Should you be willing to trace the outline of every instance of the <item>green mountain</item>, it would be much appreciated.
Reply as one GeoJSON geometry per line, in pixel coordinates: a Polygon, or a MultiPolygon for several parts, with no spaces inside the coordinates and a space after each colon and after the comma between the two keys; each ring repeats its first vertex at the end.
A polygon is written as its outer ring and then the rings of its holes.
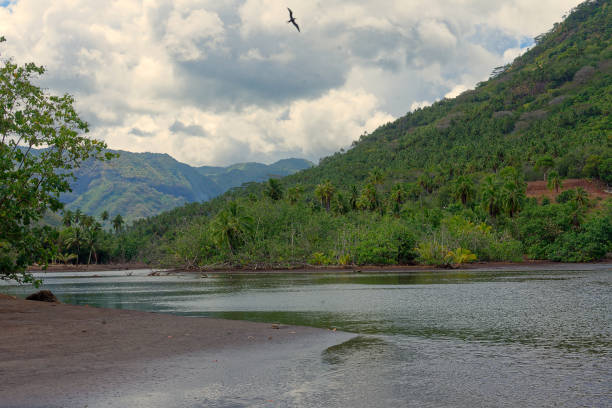
{"type": "Polygon", "coordinates": [[[527,198],[525,181],[547,178],[551,188],[558,188],[564,177],[593,179],[612,184],[612,8],[610,0],[589,0],[576,7],[566,19],[536,39],[536,46],[506,66],[495,68],[490,79],[453,99],[445,99],[410,113],[361,137],[349,150],[321,159],[319,166],[267,183],[252,183],[230,191],[206,203],[187,205],[134,224],[126,236],[137,259],[191,267],[214,264],[235,265],[358,264],[382,264],[415,262],[440,265],[458,264],[472,260],[520,260],[527,258],[566,261],[585,261],[603,258],[612,248],[612,200],[597,200],[580,188],[558,196],[556,203],[527,198]]]}
{"type": "Polygon", "coordinates": [[[257,163],[236,164],[228,167],[193,167],[177,161],[167,154],[141,153],[134,153],[123,151],[114,151],[120,156],[109,162],[101,162],[92,160],[86,161],[75,174],[76,180],[72,185],[72,192],[63,194],[61,198],[67,209],[74,210],[79,209],[86,214],[98,215],[105,210],[112,214],[121,214],[128,221],[151,216],[184,204],[193,202],[206,201],[246,182],[260,182],[272,177],[282,177],[312,166],[309,161],[301,159],[285,159],[269,165],[257,163]]]}

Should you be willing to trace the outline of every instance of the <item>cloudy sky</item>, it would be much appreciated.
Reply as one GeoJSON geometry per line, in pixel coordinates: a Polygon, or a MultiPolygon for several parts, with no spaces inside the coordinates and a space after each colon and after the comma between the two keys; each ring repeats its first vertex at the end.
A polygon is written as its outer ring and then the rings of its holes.
{"type": "Polygon", "coordinates": [[[0,34],[7,38],[1,54],[13,56],[17,62],[35,61],[49,69],[41,83],[53,93],[72,93],[77,99],[77,109],[90,124],[93,136],[104,140],[114,149],[165,153],[192,165],[223,165],[246,161],[272,162],[285,157],[303,157],[315,161],[348,145],[359,136],[418,107],[445,97],[451,97],[487,78],[494,67],[507,63],[534,43],[531,38],[547,30],[581,0],[232,0],[15,0],[0,0],[0,34]],[[287,6],[291,7],[303,32],[299,33],[287,22],[287,6]]]}

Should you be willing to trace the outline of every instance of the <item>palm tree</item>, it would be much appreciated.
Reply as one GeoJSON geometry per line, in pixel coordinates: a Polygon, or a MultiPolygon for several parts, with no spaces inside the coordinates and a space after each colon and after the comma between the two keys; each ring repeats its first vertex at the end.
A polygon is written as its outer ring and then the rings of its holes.
{"type": "Polygon", "coordinates": [[[428,174],[423,173],[418,179],[417,182],[424,192],[431,193],[433,190],[433,181],[432,177],[428,174]]]}
{"type": "Polygon", "coordinates": [[[503,188],[502,195],[502,199],[503,207],[510,217],[512,217],[521,210],[524,201],[525,195],[525,191],[520,186],[515,183],[510,182],[506,182],[503,188]]]}
{"type": "Polygon", "coordinates": [[[350,208],[355,211],[358,207],[357,203],[358,203],[359,196],[359,192],[357,186],[353,185],[350,186],[349,193],[350,193],[349,202],[350,208]]]}
{"type": "Polygon", "coordinates": [[[560,188],[562,188],[562,183],[563,185],[562,179],[558,173],[558,172],[554,171],[550,171],[548,175],[547,187],[551,190],[553,190],[553,189],[558,193],[560,188]]]}
{"type": "Polygon", "coordinates": [[[491,217],[495,218],[499,214],[501,210],[500,195],[500,190],[499,185],[493,175],[489,175],[484,179],[481,193],[482,199],[481,204],[484,209],[491,217]]]}
{"type": "Polygon", "coordinates": [[[253,219],[249,216],[245,214],[243,208],[239,206],[236,202],[230,202],[227,208],[219,212],[211,224],[211,229],[217,244],[221,247],[227,247],[232,254],[241,245],[245,243],[253,228],[253,219]]]}
{"type": "Polygon", "coordinates": [[[58,253],[56,257],[57,257],[57,260],[61,262],[65,265],[69,262],[77,258],[77,255],[75,254],[68,254],[58,253]]]}
{"type": "Polygon", "coordinates": [[[401,184],[396,184],[392,189],[390,197],[392,201],[400,205],[404,203],[406,199],[407,194],[405,190],[403,188],[401,184]]]}
{"type": "Polygon", "coordinates": [[[421,196],[421,188],[418,183],[407,183],[406,195],[408,199],[415,201],[421,196]]]}
{"type": "Polygon", "coordinates": [[[100,215],[102,221],[107,221],[109,218],[109,214],[107,210],[104,210],[101,215],[101,217],[100,215]]]}
{"type": "Polygon", "coordinates": [[[361,192],[358,202],[358,207],[362,209],[374,210],[379,207],[379,202],[378,195],[377,191],[375,187],[372,183],[367,183],[364,187],[361,192]]]}
{"type": "Polygon", "coordinates": [[[115,218],[112,221],[113,227],[115,231],[116,235],[117,234],[122,230],[122,227],[124,223],[123,216],[122,218],[121,214],[117,214],[115,218]]]}
{"type": "Polygon", "coordinates": [[[505,166],[500,172],[500,176],[504,183],[511,183],[515,184],[518,188],[527,188],[522,175],[515,167],[511,166],[505,166]]]}
{"type": "Polygon", "coordinates": [[[86,229],[90,228],[95,223],[95,219],[93,217],[86,214],[81,215],[81,219],[80,224],[86,229]]]}
{"type": "Polygon", "coordinates": [[[83,242],[83,233],[82,226],[74,226],[68,228],[70,235],[65,238],[65,244],[67,248],[76,247],[76,263],[79,264],[79,258],[81,245],[83,242]]]}
{"type": "Polygon", "coordinates": [[[396,184],[392,189],[389,197],[391,201],[392,205],[392,210],[395,215],[399,215],[401,209],[401,205],[405,202],[406,198],[406,193],[400,184],[396,184]]]}
{"type": "Polygon", "coordinates": [[[332,200],[331,206],[332,210],[335,214],[340,214],[338,215],[346,214],[350,209],[343,194],[341,192],[337,192],[334,196],[332,200]]]}
{"type": "Polygon", "coordinates": [[[441,163],[436,166],[436,171],[439,175],[441,177],[445,180],[448,180],[454,177],[454,169],[451,164],[444,162],[446,163],[441,163]]]}
{"type": "Polygon", "coordinates": [[[91,222],[86,228],[84,232],[84,242],[89,248],[88,263],[87,261],[88,266],[91,262],[91,257],[93,252],[95,262],[97,263],[97,258],[96,247],[99,236],[99,232],[101,231],[101,225],[97,222],[91,222]]]}
{"type": "Polygon", "coordinates": [[[503,149],[499,148],[496,152],[494,157],[492,159],[492,170],[496,173],[498,169],[504,162],[505,154],[503,149]]]}
{"type": "Polygon", "coordinates": [[[382,185],[384,181],[384,177],[383,173],[381,169],[377,167],[374,167],[369,173],[367,182],[374,184],[372,185],[378,186],[382,185]]]}
{"type": "Polygon", "coordinates": [[[316,186],[315,191],[315,196],[319,198],[321,202],[321,205],[325,207],[328,212],[330,208],[331,199],[335,191],[335,188],[329,180],[324,181],[326,182],[320,184],[316,186]]]}
{"type": "Polygon", "coordinates": [[[575,195],[573,199],[573,200],[580,208],[588,206],[590,202],[588,193],[585,189],[581,187],[577,187],[575,191],[575,195]]]}
{"type": "Polygon", "coordinates": [[[302,186],[298,184],[297,186],[292,187],[287,190],[287,198],[290,203],[293,204],[297,203],[299,201],[304,190],[302,186]]]}
{"type": "Polygon", "coordinates": [[[79,224],[81,220],[82,216],[82,213],[80,209],[77,209],[74,214],[73,217],[73,221],[75,224],[79,224]]]}
{"type": "Polygon", "coordinates": [[[449,263],[456,267],[460,266],[461,264],[473,262],[477,259],[477,256],[470,251],[470,250],[459,247],[454,251],[449,251],[445,257],[445,262],[449,263]]]}
{"type": "Polygon", "coordinates": [[[71,226],[73,221],[73,216],[74,218],[72,211],[68,210],[65,210],[63,214],[63,218],[62,220],[63,224],[65,227],[69,227],[71,226]]]}
{"type": "Polygon", "coordinates": [[[469,178],[465,176],[459,176],[455,181],[453,194],[456,199],[461,201],[461,203],[465,206],[475,195],[476,190],[475,190],[473,181],[469,178]]]}
{"type": "Polygon", "coordinates": [[[547,171],[554,166],[554,159],[549,155],[544,155],[537,159],[535,165],[535,170],[540,169],[543,171],[544,175],[544,181],[548,180],[547,179],[547,171]]]}
{"type": "Polygon", "coordinates": [[[263,192],[274,201],[280,200],[283,196],[283,192],[282,187],[278,179],[269,178],[265,191],[263,192]]]}

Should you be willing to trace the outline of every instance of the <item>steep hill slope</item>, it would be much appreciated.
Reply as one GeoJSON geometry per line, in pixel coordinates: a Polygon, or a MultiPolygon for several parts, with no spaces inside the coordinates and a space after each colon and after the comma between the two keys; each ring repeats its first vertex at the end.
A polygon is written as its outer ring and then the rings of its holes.
{"type": "Polygon", "coordinates": [[[556,24],[549,32],[536,38],[536,46],[507,66],[494,69],[491,79],[453,99],[446,99],[411,113],[361,138],[348,152],[327,157],[317,167],[286,179],[286,184],[301,183],[309,186],[328,178],[336,185],[348,186],[363,181],[374,167],[382,169],[389,184],[401,181],[415,181],[424,173],[441,185],[461,174],[473,174],[480,171],[494,171],[508,164],[523,169],[528,180],[542,177],[542,171],[535,168],[536,161],[543,155],[550,154],[560,175],[569,177],[600,176],[584,168],[590,155],[605,161],[611,157],[612,141],[612,7],[609,0],[585,2],[574,10],[563,23],[556,24]]]}

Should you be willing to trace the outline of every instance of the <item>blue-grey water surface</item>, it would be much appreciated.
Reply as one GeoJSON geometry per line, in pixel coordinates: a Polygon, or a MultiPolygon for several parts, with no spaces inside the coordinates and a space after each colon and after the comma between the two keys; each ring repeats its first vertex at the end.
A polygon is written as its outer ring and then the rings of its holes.
{"type": "MultiPolygon", "coordinates": [[[[349,340],[323,349],[303,347],[303,353],[292,350],[271,350],[284,358],[270,360],[271,351],[262,349],[261,353],[232,352],[231,363],[223,372],[198,372],[196,381],[185,373],[189,358],[178,358],[171,365],[178,374],[165,381],[165,392],[156,394],[128,387],[116,398],[99,405],[219,407],[263,406],[346,407],[401,406],[430,407],[581,407],[612,406],[612,337],[612,267],[600,264],[581,271],[564,270],[550,271],[445,271],[400,273],[248,274],[190,274],[150,277],[146,271],[41,274],[45,286],[66,303],[161,312],[192,316],[206,316],[331,328],[358,334],[349,340]]],[[[4,287],[2,291],[20,294],[31,292],[32,288],[4,287]]]]}

